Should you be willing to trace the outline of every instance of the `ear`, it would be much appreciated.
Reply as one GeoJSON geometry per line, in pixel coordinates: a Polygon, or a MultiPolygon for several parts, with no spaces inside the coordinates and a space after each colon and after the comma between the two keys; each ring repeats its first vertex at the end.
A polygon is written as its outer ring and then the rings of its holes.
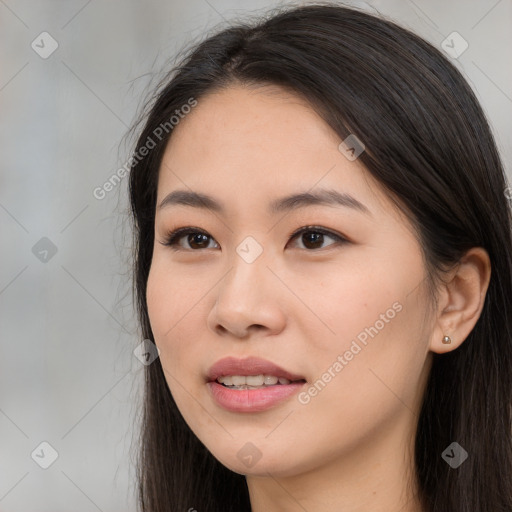
{"type": "Polygon", "coordinates": [[[444,353],[452,351],[459,347],[471,332],[478,320],[482,311],[490,279],[491,271],[490,259],[486,250],[480,247],[473,247],[463,256],[457,266],[448,273],[448,278],[441,287],[437,315],[437,319],[430,343],[430,351],[437,353],[444,353]],[[443,344],[443,337],[448,335],[451,339],[451,344],[443,344]]]}

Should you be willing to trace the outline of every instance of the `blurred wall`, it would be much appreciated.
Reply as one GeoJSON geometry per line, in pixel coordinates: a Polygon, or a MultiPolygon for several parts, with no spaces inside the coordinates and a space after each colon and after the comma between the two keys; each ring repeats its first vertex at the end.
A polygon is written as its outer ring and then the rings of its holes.
{"type": "MultiPolygon", "coordinates": [[[[2,236],[0,280],[0,512],[118,511],[135,510],[134,457],[143,364],[132,353],[140,341],[131,307],[129,272],[130,240],[126,214],[126,179],[100,199],[93,193],[126,161],[129,146],[121,143],[153,78],[165,68],[182,45],[222,22],[281,5],[285,2],[218,0],[107,0],[0,0],[0,227],[2,236]]],[[[454,62],[469,80],[488,114],[509,174],[512,157],[512,71],[507,54],[512,46],[512,0],[442,0],[378,1],[346,3],[380,12],[417,32],[439,47],[454,30],[462,36],[455,44],[468,47],[454,62]]]]}

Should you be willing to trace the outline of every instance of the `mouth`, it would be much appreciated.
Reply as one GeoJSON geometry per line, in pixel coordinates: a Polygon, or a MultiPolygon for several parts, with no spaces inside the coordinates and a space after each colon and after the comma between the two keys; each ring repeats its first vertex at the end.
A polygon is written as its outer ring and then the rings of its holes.
{"type": "Polygon", "coordinates": [[[258,388],[263,386],[286,385],[290,384],[291,382],[306,381],[304,377],[300,375],[287,370],[270,361],[254,357],[239,359],[232,357],[227,357],[218,361],[208,370],[207,382],[216,382],[227,387],[232,387],[241,386],[243,390],[249,387],[258,388]]]}
{"type": "Polygon", "coordinates": [[[210,368],[207,378],[207,386],[214,401],[222,408],[232,412],[260,412],[275,406],[289,398],[300,390],[307,381],[304,377],[284,369],[272,362],[257,358],[236,359],[232,357],[228,357],[217,362],[210,368]]]}
{"type": "Polygon", "coordinates": [[[232,389],[259,389],[271,386],[277,386],[288,385],[292,383],[306,383],[305,379],[291,380],[284,377],[280,377],[273,375],[267,375],[261,374],[259,375],[227,375],[219,377],[215,380],[217,382],[225,387],[232,389]]]}

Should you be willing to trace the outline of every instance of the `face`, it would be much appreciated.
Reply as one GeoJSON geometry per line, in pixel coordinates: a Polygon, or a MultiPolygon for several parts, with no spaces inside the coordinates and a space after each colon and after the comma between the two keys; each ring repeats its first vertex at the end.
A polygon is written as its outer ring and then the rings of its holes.
{"type": "Polygon", "coordinates": [[[339,148],[341,140],[302,99],[276,88],[232,87],[206,96],[174,129],[159,172],[154,251],[147,287],[147,303],[151,325],[168,386],[187,424],[219,461],[240,474],[289,476],[373,452],[399,439],[405,445],[414,437],[411,429],[427,373],[430,333],[425,317],[427,302],[423,256],[409,223],[400,215],[381,187],[357,160],[350,159],[339,148]],[[194,201],[194,196],[168,195],[177,191],[202,194],[216,202],[194,201]],[[319,196],[315,198],[282,201],[286,197],[304,193],[319,196]],[[169,237],[178,228],[191,230],[169,237]]]}

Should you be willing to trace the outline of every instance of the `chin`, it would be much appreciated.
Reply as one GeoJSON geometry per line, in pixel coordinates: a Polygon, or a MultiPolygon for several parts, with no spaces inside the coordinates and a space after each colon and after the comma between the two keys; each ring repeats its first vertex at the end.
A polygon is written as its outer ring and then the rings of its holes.
{"type": "Polygon", "coordinates": [[[274,449],[273,455],[268,457],[258,451],[248,442],[242,449],[237,452],[226,455],[212,452],[215,458],[222,464],[230,470],[241,475],[258,477],[259,476],[266,477],[270,474],[276,477],[285,477],[297,474],[298,466],[290,459],[289,455],[276,454],[274,449]]]}

